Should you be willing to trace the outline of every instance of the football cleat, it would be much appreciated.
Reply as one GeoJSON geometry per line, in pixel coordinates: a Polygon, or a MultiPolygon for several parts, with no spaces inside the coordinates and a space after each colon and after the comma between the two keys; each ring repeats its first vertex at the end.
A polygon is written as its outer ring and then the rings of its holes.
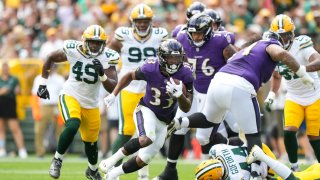
{"type": "Polygon", "coordinates": [[[250,175],[250,180],[262,180],[261,174],[260,176],[256,171],[252,171],[250,175]]]}
{"type": "Polygon", "coordinates": [[[259,146],[255,145],[254,145],[249,154],[247,158],[247,162],[248,164],[252,164],[254,162],[258,160],[261,160],[262,158],[265,154],[261,148],[259,146]]]}
{"type": "Polygon", "coordinates": [[[92,170],[88,167],[85,173],[85,174],[88,179],[95,180],[102,180],[102,178],[98,170],[98,169],[95,171],[92,170]]]}
{"type": "Polygon", "coordinates": [[[53,158],[49,171],[50,176],[54,178],[55,179],[59,178],[60,174],[60,170],[62,166],[62,161],[61,159],[53,158]]]}
{"type": "Polygon", "coordinates": [[[175,168],[170,168],[166,167],[164,171],[158,176],[157,176],[151,180],[178,180],[178,176],[177,169],[175,168]]]}
{"type": "Polygon", "coordinates": [[[107,159],[103,160],[102,160],[99,165],[99,169],[105,174],[106,174],[113,168],[114,164],[115,163],[109,163],[111,162],[107,159]]]}

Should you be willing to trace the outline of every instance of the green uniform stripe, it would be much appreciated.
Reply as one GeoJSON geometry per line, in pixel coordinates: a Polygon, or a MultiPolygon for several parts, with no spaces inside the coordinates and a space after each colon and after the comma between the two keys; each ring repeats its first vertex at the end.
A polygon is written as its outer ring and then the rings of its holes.
{"type": "Polygon", "coordinates": [[[113,65],[114,65],[118,64],[118,60],[112,60],[107,63],[113,65]]]}
{"type": "Polygon", "coordinates": [[[124,38],[121,36],[117,34],[115,34],[115,38],[118,40],[122,41],[124,38]]]}
{"type": "Polygon", "coordinates": [[[64,121],[68,120],[67,119],[65,113],[64,106],[62,100],[63,102],[62,97],[62,95],[60,95],[59,98],[60,100],[59,101],[61,109],[61,113],[63,117],[64,121]]]}
{"type": "Polygon", "coordinates": [[[65,100],[65,95],[62,95],[62,102],[66,115],[67,119],[70,119],[70,114],[67,106],[65,100]]]}
{"type": "Polygon", "coordinates": [[[119,130],[120,134],[123,134],[124,132],[124,118],[122,106],[122,94],[120,91],[119,99],[120,103],[119,104],[120,108],[120,112],[119,115],[120,113],[120,117],[119,130]]]}
{"type": "Polygon", "coordinates": [[[311,45],[313,45],[313,42],[311,41],[309,41],[300,45],[300,49],[302,49],[311,45]]]}

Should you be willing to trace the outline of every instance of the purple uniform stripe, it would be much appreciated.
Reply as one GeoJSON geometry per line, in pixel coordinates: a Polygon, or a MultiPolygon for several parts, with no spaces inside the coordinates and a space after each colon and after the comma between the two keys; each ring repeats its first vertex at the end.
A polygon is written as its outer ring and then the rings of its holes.
{"type": "Polygon", "coordinates": [[[137,123],[139,134],[139,136],[143,136],[146,135],[144,127],[144,121],[141,110],[136,113],[137,123]]]}
{"type": "Polygon", "coordinates": [[[254,107],[256,119],[257,131],[260,132],[261,123],[261,119],[259,106],[257,100],[257,99],[258,98],[254,97],[253,96],[252,101],[254,107]]]}

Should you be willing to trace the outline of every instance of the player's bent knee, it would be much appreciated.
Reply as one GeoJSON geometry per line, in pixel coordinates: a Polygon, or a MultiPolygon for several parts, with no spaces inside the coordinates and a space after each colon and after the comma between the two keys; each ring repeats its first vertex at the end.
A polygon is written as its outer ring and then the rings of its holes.
{"type": "Polygon", "coordinates": [[[149,165],[143,161],[138,155],[136,159],[137,161],[137,163],[139,167],[143,167],[147,165],[149,165]]]}
{"type": "Polygon", "coordinates": [[[65,125],[66,127],[69,131],[75,133],[73,134],[77,133],[78,130],[80,126],[80,119],[76,118],[72,118],[68,119],[65,125]]]}
{"type": "Polygon", "coordinates": [[[206,136],[196,134],[196,138],[201,146],[203,146],[209,143],[210,142],[209,137],[204,137],[206,136]]]}
{"type": "Polygon", "coordinates": [[[153,141],[149,138],[146,136],[140,136],[139,139],[140,146],[143,147],[150,146],[148,145],[152,144],[153,141]]]}

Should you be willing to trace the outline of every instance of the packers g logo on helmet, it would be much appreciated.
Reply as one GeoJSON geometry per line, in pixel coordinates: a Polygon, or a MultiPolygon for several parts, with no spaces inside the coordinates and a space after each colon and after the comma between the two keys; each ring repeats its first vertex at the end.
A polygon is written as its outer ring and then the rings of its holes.
{"type": "Polygon", "coordinates": [[[130,14],[130,20],[135,31],[139,36],[144,37],[148,35],[151,29],[152,24],[153,12],[151,8],[148,5],[144,4],[137,4],[132,10],[130,14]],[[141,27],[137,26],[136,20],[147,20],[149,21],[148,24],[147,28],[142,29],[141,27]]]}
{"type": "Polygon", "coordinates": [[[82,39],[84,43],[84,47],[83,48],[86,53],[92,57],[95,57],[102,53],[105,47],[107,39],[107,36],[104,30],[101,26],[97,25],[92,25],[88,27],[87,28],[82,35],[82,39]]]}
{"type": "Polygon", "coordinates": [[[217,159],[208,159],[210,160],[203,161],[196,169],[195,177],[196,175],[196,180],[218,180],[222,179],[223,175],[223,171],[224,171],[222,163],[217,159]]]}
{"type": "Polygon", "coordinates": [[[277,33],[280,35],[283,40],[284,44],[283,45],[285,49],[288,49],[293,42],[295,26],[292,19],[288,16],[283,14],[279,14],[281,15],[278,15],[272,20],[271,25],[269,30],[272,32],[277,33]]]}

